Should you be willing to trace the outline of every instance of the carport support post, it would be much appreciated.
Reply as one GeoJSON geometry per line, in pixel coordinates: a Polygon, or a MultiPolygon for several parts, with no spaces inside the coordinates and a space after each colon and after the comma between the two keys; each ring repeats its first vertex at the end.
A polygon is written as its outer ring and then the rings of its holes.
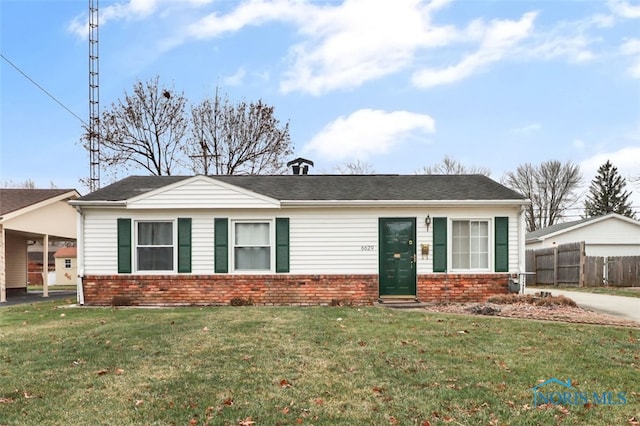
{"type": "Polygon", "coordinates": [[[49,257],[48,252],[49,239],[46,233],[43,238],[43,297],[48,297],[48,265],[49,267],[48,260],[49,257]]]}

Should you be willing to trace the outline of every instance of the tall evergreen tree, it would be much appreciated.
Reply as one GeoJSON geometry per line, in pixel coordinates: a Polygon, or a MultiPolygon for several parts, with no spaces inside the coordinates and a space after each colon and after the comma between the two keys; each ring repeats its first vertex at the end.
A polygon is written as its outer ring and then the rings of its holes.
{"type": "Polygon", "coordinates": [[[635,213],[632,209],[629,199],[631,192],[625,190],[626,182],[624,178],[618,173],[617,167],[613,166],[608,159],[607,162],[599,167],[597,176],[591,181],[589,192],[585,201],[584,217],[590,217],[599,216],[611,213],[617,213],[631,218],[635,218],[635,213]]]}

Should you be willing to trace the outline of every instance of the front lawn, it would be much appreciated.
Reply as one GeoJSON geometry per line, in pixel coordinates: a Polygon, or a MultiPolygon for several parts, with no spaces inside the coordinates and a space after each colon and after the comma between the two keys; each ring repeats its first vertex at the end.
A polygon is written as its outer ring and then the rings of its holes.
{"type": "MultiPolygon", "coordinates": [[[[225,307],[154,309],[73,308],[61,307],[66,301],[0,308],[0,424],[148,425],[292,425],[301,424],[332,425],[397,424],[401,425],[604,424],[629,425],[640,416],[639,372],[640,362],[640,330],[484,317],[446,315],[382,308],[316,307],[225,307]],[[601,404],[534,407],[532,387],[550,378],[571,379],[576,392],[601,395],[601,404]],[[603,404],[601,394],[612,391],[610,402],[621,402],[617,394],[623,391],[627,404],[603,404]]],[[[545,390],[563,393],[565,389],[552,384],[545,390]]]]}

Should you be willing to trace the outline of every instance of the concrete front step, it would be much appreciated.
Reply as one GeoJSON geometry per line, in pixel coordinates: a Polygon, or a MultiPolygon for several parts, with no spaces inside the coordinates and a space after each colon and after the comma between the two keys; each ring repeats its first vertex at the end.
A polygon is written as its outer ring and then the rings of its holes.
{"type": "Polygon", "coordinates": [[[379,306],[395,308],[418,308],[427,306],[426,304],[421,302],[415,298],[399,298],[395,297],[391,298],[385,298],[379,298],[377,305],[379,306]]]}

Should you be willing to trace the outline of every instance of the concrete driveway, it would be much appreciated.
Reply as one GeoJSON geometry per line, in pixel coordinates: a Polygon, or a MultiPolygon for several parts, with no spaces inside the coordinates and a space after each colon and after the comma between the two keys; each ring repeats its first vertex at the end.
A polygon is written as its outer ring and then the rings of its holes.
{"type": "Polygon", "coordinates": [[[60,299],[69,298],[76,302],[76,291],[64,290],[49,290],[49,297],[43,297],[42,292],[29,292],[7,296],[6,302],[0,303],[0,308],[7,306],[13,306],[23,304],[29,304],[39,302],[43,302],[60,299]]]}
{"type": "Polygon", "coordinates": [[[534,294],[540,291],[547,291],[551,292],[552,296],[562,295],[572,299],[580,306],[586,308],[606,313],[612,315],[640,322],[640,298],[618,296],[579,292],[567,290],[553,289],[548,289],[526,288],[526,294],[534,294]]]}

